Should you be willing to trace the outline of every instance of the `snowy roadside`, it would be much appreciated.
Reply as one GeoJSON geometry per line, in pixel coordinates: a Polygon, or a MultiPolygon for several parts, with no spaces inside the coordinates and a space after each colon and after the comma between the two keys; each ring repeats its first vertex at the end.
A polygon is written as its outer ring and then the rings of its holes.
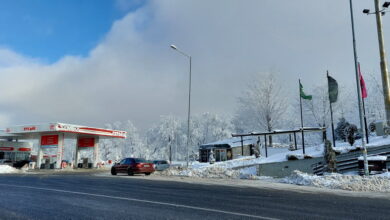
{"type": "Polygon", "coordinates": [[[248,187],[259,190],[267,189],[283,191],[292,191],[302,193],[322,194],[322,193],[340,196],[344,196],[360,198],[373,198],[390,199],[390,194],[381,192],[370,192],[352,191],[337,189],[333,189],[316,187],[310,186],[280,183],[280,179],[276,179],[268,177],[260,177],[256,180],[241,179],[215,178],[199,178],[179,176],[165,176],[157,174],[153,174],[149,176],[141,175],[129,176],[125,175],[121,175],[113,176],[108,173],[102,173],[94,175],[105,178],[123,178],[140,179],[154,181],[181,182],[190,184],[211,185],[225,186],[241,188],[248,188],[248,187]]]}
{"type": "MultiPolygon", "coordinates": [[[[165,171],[156,173],[157,176],[176,177],[185,177],[189,179],[223,179],[227,181],[230,180],[248,180],[246,181],[254,180],[251,182],[265,181],[275,183],[289,184],[301,186],[307,186],[319,188],[335,189],[359,192],[383,192],[390,193],[390,173],[387,173],[365,177],[354,174],[345,175],[339,174],[326,174],[323,176],[318,176],[296,171],[290,176],[283,178],[275,178],[263,176],[255,176],[256,168],[252,167],[238,170],[233,170],[218,166],[213,166],[211,167],[205,167],[201,169],[169,169],[165,171]]],[[[389,198],[390,194],[388,194],[389,198]]]]}
{"type": "Polygon", "coordinates": [[[368,176],[369,177],[361,176],[354,174],[350,174],[346,175],[334,173],[330,174],[326,174],[323,176],[318,176],[300,172],[301,171],[295,171],[291,176],[283,178],[278,181],[281,183],[285,183],[299,185],[319,187],[321,188],[338,189],[351,191],[374,192],[390,192],[390,173],[388,172],[383,174],[368,176]]]}
{"type": "Polygon", "coordinates": [[[0,165],[0,174],[4,174],[17,173],[22,173],[23,171],[19,169],[17,169],[8,165],[0,165]]]}
{"type": "MultiPolygon", "coordinates": [[[[260,164],[271,161],[273,162],[286,160],[285,159],[288,152],[283,152],[267,158],[242,157],[238,159],[222,162],[218,162],[213,164],[205,163],[194,163],[188,168],[180,168],[174,167],[162,172],[156,172],[156,175],[170,177],[186,177],[192,179],[218,179],[235,180],[239,179],[254,180],[260,180],[269,182],[312,187],[327,189],[335,189],[359,192],[390,192],[390,173],[387,173],[365,177],[360,176],[356,173],[344,174],[326,174],[323,176],[318,176],[297,171],[287,177],[278,179],[276,178],[261,176],[257,176],[255,164],[260,164]]],[[[316,153],[320,151],[318,147],[310,147],[307,152],[316,153]]]]}

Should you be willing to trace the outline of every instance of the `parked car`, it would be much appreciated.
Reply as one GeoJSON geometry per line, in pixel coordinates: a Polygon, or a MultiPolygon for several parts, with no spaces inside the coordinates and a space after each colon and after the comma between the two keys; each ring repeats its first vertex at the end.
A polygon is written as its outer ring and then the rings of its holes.
{"type": "Polygon", "coordinates": [[[162,171],[169,168],[170,167],[169,163],[165,160],[155,160],[153,161],[155,170],[160,171],[162,171]]]}
{"type": "Polygon", "coordinates": [[[115,175],[118,173],[126,173],[131,176],[135,174],[145,173],[143,174],[148,175],[149,175],[155,171],[153,163],[149,162],[142,158],[126,158],[124,159],[112,166],[111,171],[111,175],[115,175]]]}

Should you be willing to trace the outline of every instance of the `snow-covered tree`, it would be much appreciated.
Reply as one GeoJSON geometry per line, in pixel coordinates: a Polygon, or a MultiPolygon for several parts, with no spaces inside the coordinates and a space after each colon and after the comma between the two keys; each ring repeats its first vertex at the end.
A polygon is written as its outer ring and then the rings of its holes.
{"type": "MultiPolygon", "coordinates": [[[[242,96],[238,98],[238,108],[233,122],[237,132],[266,131],[270,132],[272,131],[283,123],[283,117],[286,111],[286,106],[287,100],[286,95],[282,93],[282,84],[276,80],[274,75],[270,73],[266,74],[260,74],[256,76],[254,80],[250,83],[248,85],[242,96]]],[[[270,145],[272,145],[272,140],[270,135],[270,145]]]]}
{"type": "Polygon", "coordinates": [[[233,130],[233,126],[230,120],[226,117],[220,116],[216,114],[207,113],[203,113],[203,114],[195,116],[192,120],[192,141],[193,145],[198,146],[202,144],[208,143],[227,138],[231,137],[233,130]]]}
{"type": "Polygon", "coordinates": [[[118,160],[124,157],[148,157],[149,155],[146,148],[145,148],[142,140],[139,135],[137,130],[131,121],[127,120],[128,121],[122,122],[118,121],[111,124],[106,124],[107,129],[122,130],[127,132],[127,139],[104,139],[100,141],[100,152],[102,156],[102,159],[118,160]]]}
{"type": "Polygon", "coordinates": [[[380,79],[379,78],[380,74],[375,75],[371,73],[367,74],[365,74],[365,81],[368,95],[366,99],[365,98],[366,115],[368,124],[369,123],[378,120],[384,120],[385,118],[385,114],[384,101],[382,84],[380,79]]]}
{"type": "Polygon", "coordinates": [[[149,149],[151,157],[155,159],[169,159],[170,148],[172,155],[173,159],[182,159],[182,157],[185,153],[185,150],[183,148],[185,145],[185,140],[183,124],[179,119],[171,115],[166,116],[161,116],[159,123],[153,126],[152,128],[148,130],[146,135],[147,145],[149,149]]]}

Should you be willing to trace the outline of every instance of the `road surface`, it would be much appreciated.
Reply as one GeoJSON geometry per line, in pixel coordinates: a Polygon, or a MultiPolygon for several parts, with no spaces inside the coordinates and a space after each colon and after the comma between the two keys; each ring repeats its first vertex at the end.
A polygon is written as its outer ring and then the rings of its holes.
{"type": "Polygon", "coordinates": [[[331,195],[322,193],[298,192],[277,189],[195,184],[181,182],[159,181],[148,177],[142,178],[133,177],[80,175],[30,175],[14,174],[10,175],[0,175],[0,219],[84,219],[208,219],[390,219],[390,200],[331,195]]]}

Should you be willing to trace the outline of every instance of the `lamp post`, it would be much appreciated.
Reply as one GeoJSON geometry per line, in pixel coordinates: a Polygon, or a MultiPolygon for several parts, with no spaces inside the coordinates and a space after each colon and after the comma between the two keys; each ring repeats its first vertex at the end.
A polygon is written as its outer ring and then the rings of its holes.
{"type": "Polygon", "coordinates": [[[389,127],[390,113],[390,81],[388,73],[386,58],[386,56],[384,46],[384,40],[382,28],[382,20],[381,16],[385,15],[386,11],[386,9],[390,6],[390,2],[386,2],[382,5],[382,9],[380,11],[380,4],[379,0],[375,0],[375,12],[371,13],[369,9],[364,9],[363,12],[364,13],[368,15],[371,14],[375,14],[376,16],[377,27],[379,46],[380,58],[380,62],[382,81],[383,87],[384,101],[386,113],[386,125],[387,129],[389,127]]]}
{"type": "Polygon", "coordinates": [[[170,47],[188,58],[189,58],[189,84],[188,103],[188,109],[187,128],[187,148],[186,150],[187,158],[186,157],[187,169],[189,165],[189,147],[191,138],[190,131],[190,119],[191,101],[191,70],[192,60],[191,56],[185,53],[178,49],[175,45],[171,45],[170,47]]]}

